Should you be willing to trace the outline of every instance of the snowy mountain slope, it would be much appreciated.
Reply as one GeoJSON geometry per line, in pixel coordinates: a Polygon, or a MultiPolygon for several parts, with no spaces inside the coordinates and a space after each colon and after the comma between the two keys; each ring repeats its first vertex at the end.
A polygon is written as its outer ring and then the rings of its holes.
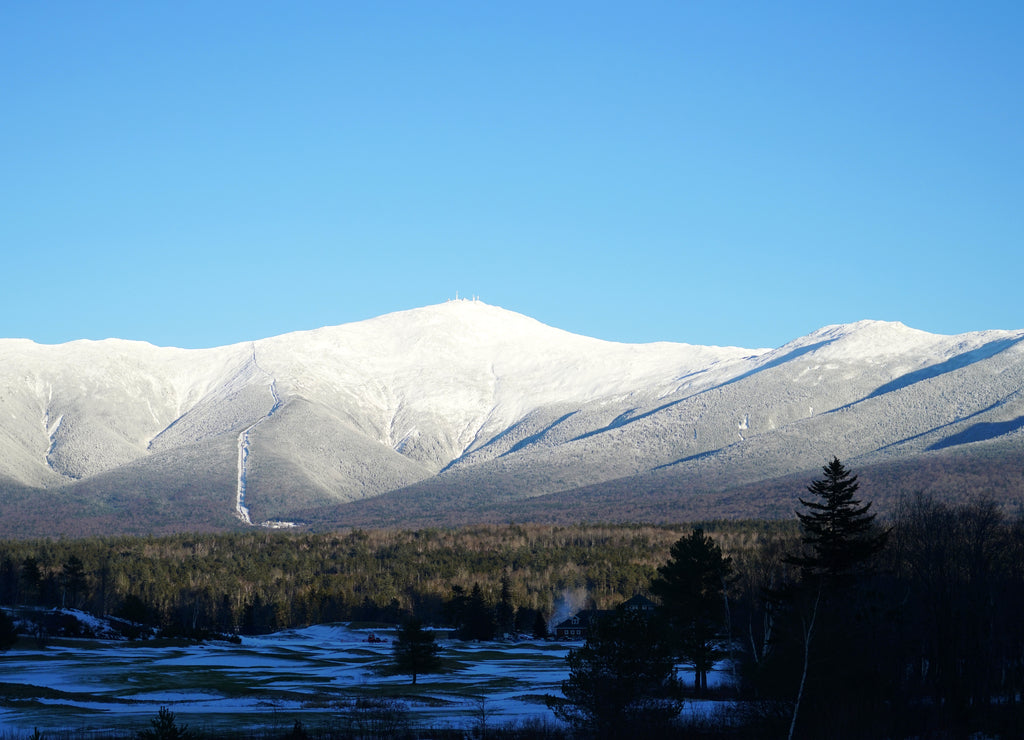
{"type": "Polygon", "coordinates": [[[145,499],[155,519],[184,515],[220,527],[233,516],[245,523],[291,518],[329,504],[372,498],[400,490],[418,492],[422,507],[451,492],[510,502],[639,477],[709,491],[814,469],[831,455],[868,464],[1024,434],[1024,331],[984,331],[955,336],[932,335],[895,323],[872,321],[826,327],[774,350],[752,350],[667,343],[628,346],[569,334],[515,313],[474,301],[455,301],[354,323],[206,350],[184,350],[116,340],[43,346],[24,340],[0,340],[0,486],[54,492],[111,511],[145,499]]]}
{"type": "Polygon", "coordinates": [[[22,340],[0,340],[0,418],[0,434],[7,438],[2,448],[6,470],[18,470],[17,480],[45,486],[85,478],[117,467],[145,455],[150,441],[188,408],[220,384],[224,362],[230,358],[230,350],[190,351],[154,347],[145,343],[116,340],[75,342],[56,346],[43,346],[22,340]]]}
{"type": "Polygon", "coordinates": [[[675,344],[623,345],[586,338],[553,329],[526,317],[476,302],[457,301],[344,326],[291,334],[257,343],[261,364],[280,379],[282,394],[322,400],[352,418],[364,433],[437,470],[482,445],[531,412],[556,403],[581,404],[598,398],[632,394],[639,389],[668,390],[679,375],[720,362],[732,362],[742,357],[747,350],[696,347],[675,344]]]}
{"type": "Polygon", "coordinates": [[[892,505],[898,496],[927,490],[940,496],[1001,495],[1010,506],[1024,504],[1024,402],[1024,332],[983,332],[955,337],[937,337],[890,324],[865,322],[844,327],[829,327],[760,357],[755,371],[716,386],[661,399],[653,410],[639,409],[607,430],[558,441],[539,436],[513,460],[499,457],[473,466],[464,461],[440,476],[354,508],[341,509],[332,516],[363,526],[374,520],[412,527],[466,521],[463,510],[472,503],[478,521],[589,519],[603,521],[629,513],[646,521],[669,521],[687,516],[792,515],[795,497],[833,454],[897,488],[871,493],[892,505]],[[787,482],[788,499],[780,504],[779,479],[787,482]],[[958,457],[940,456],[956,450],[958,457]]]}
{"type": "Polygon", "coordinates": [[[515,456],[494,456],[483,462],[481,453],[461,459],[447,473],[453,486],[460,473],[470,487],[501,478],[513,480],[508,494],[529,495],[552,493],[663,468],[719,488],[813,468],[833,454],[870,461],[926,451],[962,428],[984,428],[1011,433],[1015,419],[1024,418],[1020,389],[1024,387],[1024,358],[1020,332],[989,332],[960,337],[937,337],[892,324],[863,322],[845,327],[829,327],[758,357],[747,371],[714,384],[692,384],[632,409],[606,424],[595,419],[600,410],[584,407],[518,446],[515,456]]]}

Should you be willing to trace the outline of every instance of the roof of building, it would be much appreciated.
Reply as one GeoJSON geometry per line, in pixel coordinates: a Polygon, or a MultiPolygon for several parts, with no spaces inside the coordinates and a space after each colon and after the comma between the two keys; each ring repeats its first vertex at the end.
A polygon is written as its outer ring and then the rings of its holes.
{"type": "MultiPolygon", "coordinates": [[[[611,614],[615,610],[585,609],[555,625],[553,630],[586,628],[595,619],[601,616],[611,614]]],[[[644,595],[637,594],[619,605],[617,609],[649,611],[655,609],[657,604],[644,595]]]]}

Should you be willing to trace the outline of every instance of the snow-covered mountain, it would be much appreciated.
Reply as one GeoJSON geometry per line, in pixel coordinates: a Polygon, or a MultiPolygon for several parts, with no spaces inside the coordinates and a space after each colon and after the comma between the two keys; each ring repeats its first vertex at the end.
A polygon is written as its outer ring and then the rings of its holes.
{"type": "Polygon", "coordinates": [[[25,508],[105,521],[114,528],[247,525],[303,517],[330,505],[417,489],[421,508],[456,491],[464,502],[526,499],[574,491],[619,480],[671,478],[677,487],[689,480],[697,493],[815,469],[832,456],[863,465],[996,439],[1016,449],[1024,443],[1024,331],[984,331],[955,336],[932,335],[895,323],[869,321],[827,327],[773,350],[662,343],[635,345],[606,342],[560,331],[521,315],[475,301],[454,301],[363,321],[207,350],[185,350],[119,340],[80,341],[46,347],[26,340],[0,340],[0,486],[6,523],[34,521],[25,508]]]}

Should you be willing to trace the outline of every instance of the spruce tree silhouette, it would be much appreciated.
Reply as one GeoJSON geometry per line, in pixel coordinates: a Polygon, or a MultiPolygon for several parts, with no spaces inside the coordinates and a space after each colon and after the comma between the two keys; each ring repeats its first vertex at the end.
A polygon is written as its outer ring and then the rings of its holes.
{"type": "Polygon", "coordinates": [[[857,574],[887,543],[888,530],[879,530],[875,524],[875,514],[869,514],[871,503],[864,504],[854,497],[859,488],[858,479],[835,458],[823,468],[824,478],[812,481],[807,490],[817,496],[818,500],[798,499],[808,512],[797,512],[804,544],[811,552],[788,558],[789,562],[803,567],[805,579],[822,578],[826,584],[836,585],[857,574]]]}
{"type": "Polygon", "coordinates": [[[670,550],[671,560],[658,568],[658,577],[651,583],[651,592],[662,600],[659,610],[672,624],[677,645],[683,657],[693,664],[695,671],[695,691],[707,691],[707,676],[717,659],[725,655],[720,646],[726,632],[726,614],[725,589],[732,572],[732,559],[723,555],[722,550],[714,540],[698,527],[675,543],[670,550]]]}
{"type": "Polygon", "coordinates": [[[411,619],[399,628],[393,647],[393,654],[396,667],[401,672],[410,675],[412,684],[416,684],[418,675],[437,671],[441,664],[439,653],[440,649],[436,642],[433,634],[424,630],[420,622],[415,619],[411,619]]]}
{"type": "Polygon", "coordinates": [[[805,698],[810,700],[804,720],[804,736],[815,737],[829,727],[843,727],[832,734],[836,737],[859,737],[858,720],[870,715],[862,710],[877,683],[871,659],[872,595],[863,588],[868,583],[873,559],[886,545],[889,533],[876,525],[870,502],[865,504],[854,497],[859,488],[858,479],[835,458],[823,468],[824,478],[812,481],[807,490],[818,499],[798,499],[808,512],[797,512],[805,552],[785,559],[801,568],[801,581],[787,596],[792,626],[798,641],[801,658],[800,675],[788,735],[790,739],[796,736],[798,721],[805,698]]]}

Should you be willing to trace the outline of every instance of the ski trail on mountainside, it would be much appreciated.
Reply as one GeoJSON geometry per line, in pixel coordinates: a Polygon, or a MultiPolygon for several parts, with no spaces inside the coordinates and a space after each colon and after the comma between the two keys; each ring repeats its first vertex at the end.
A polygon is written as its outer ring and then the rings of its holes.
{"type": "MultiPolygon", "coordinates": [[[[236,516],[247,525],[253,526],[249,510],[245,503],[247,483],[247,467],[249,452],[250,433],[259,425],[269,419],[281,406],[281,400],[276,388],[276,380],[272,378],[269,387],[274,402],[267,414],[259,419],[241,432],[238,439],[238,449],[236,505],[236,516]]],[[[252,364],[259,370],[259,367],[255,360],[255,352],[253,352],[252,364]]]]}

